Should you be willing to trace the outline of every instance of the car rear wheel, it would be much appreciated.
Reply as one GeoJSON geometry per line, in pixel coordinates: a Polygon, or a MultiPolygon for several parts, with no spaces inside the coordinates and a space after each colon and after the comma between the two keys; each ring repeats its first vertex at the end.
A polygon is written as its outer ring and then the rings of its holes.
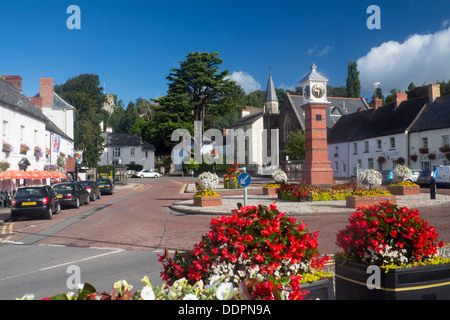
{"type": "Polygon", "coordinates": [[[47,218],[49,220],[51,220],[53,215],[52,208],[50,207],[47,213],[46,219],[47,218]]]}
{"type": "Polygon", "coordinates": [[[61,211],[61,205],[58,203],[57,202],[56,207],[55,214],[59,214],[61,211]]]}
{"type": "Polygon", "coordinates": [[[86,199],[85,204],[89,204],[90,203],[90,199],[89,194],[86,199]]]}
{"type": "Polygon", "coordinates": [[[92,201],[96,201],[97,197],[94,191],[93,193],[93,197],[92,201]]]}
{"type": "Polygon", "coordinates": [[[80,206],[80,200],[78,197],[76,200],[75,208],[79,208],[80,206]]]}

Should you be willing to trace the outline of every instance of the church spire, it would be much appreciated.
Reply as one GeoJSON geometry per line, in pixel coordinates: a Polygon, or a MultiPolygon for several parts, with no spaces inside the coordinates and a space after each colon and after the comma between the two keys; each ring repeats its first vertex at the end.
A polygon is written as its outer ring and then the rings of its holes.
{"type": "Polygon", "coordinates": [[[265,102],[276,101],[278,101],[275,89],[273,82],[272,76],[270,70],[270,66],[269,68],[269,77],[266,91],[266,95],[265,102]]]}
{"type": "Polygon", "coordinates": [[[269,77],[266,91],[266,95],[264,105],[264,112],[267,113],[278,113],[278,100],[277,96],[270,69],[270,66],[269,68],[269,77]]]}

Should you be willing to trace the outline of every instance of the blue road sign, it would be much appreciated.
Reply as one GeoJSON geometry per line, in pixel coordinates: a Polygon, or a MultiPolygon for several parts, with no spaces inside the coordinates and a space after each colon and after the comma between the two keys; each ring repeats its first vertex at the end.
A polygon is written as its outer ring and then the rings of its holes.
{"type": "Polygon", "coordinates": [[[251,181],[251,176],[247,173],[243,172],[245,173],[241,173],[238,177],[238,180],[239,184],[243,187],[248,187],[250,185],[251,181]]]}

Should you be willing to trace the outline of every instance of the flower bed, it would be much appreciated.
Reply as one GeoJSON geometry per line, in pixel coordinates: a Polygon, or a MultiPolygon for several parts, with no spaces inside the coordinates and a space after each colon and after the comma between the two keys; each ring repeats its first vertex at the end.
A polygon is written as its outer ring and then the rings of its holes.
{"type": "Polygon", "coordinates": [[[272,196],[276,196],[278,195],[278,191],[280,187],[280,184],[268,184],[263,187],[263,195],[272,196]]]}
{"type": "Polygon", "coordinates": [[[396,204],[396,196],[392,195],[389,191],[379,189],[369,190],[359,190],[361,189],[353,191],[352,195],[346,196],[346,207],[352,208],[356,208],[366,206],[372,206],[378,204],[382,202],[388,202],[392,204],[396,204]]]}
{"type": "Polygon", "coordinates": [[[239,210],[234,210],[230,216],[224,216],[211,220],[210,231],[203,236],[201,242],[195,246],[192,251],[177,253],[173,258],[166,255],[159,257],[164,266],[163,279],[170,285],[174,284],[177,280],[185,278],[192,285],[199,281],[206,283],[221,281],[228,283],[233,287],[240,287],[240,297],[246,299],[302,299],[304,294],[299,283],[309,280],[309,275],[319,274],[319,279],[331,276],[320,271],[328,260],[328,256],[320,257],[318,250],[317,233],[310,234],[304,224],[299,223],[292,217],[285,217],[284,213],[279,212],[274,204],[269,207],[261,206],[256,207],[250,206],[244,207],[239,210]]]}
{"type": "Polygon", "coordinates": [[[407,195],[420,194],[420,186],[412,182],[407,181],[403,181],[395,184],[389,184],[387,188],[390,193],[394,195],[407,195]]]}
{"type": "Polygon", "coordinates": [[[351,194],[354,189],[354,187],[349,184],[342,184],[334,185],[327,189],[323,189],[307,185],[301,183],[297,184],[293,184],[285,183],[280,186],[278,194],[278,198],[280,199],[292,201],[322,201],[341,200],[345,200],[346,196],[351,194]]]}
{"type": "Polygon", "coordinates": [[[437,243],[438,235],[433,227],[420,217],[418,210],[410,209],[387,203],[383,203],[378,205],[360,208],[351,215],[348,226],[338,232],[336,244],[345,251],[337,255],[336,264],[336,298],[367,299],[403,298],[410,299],[443,296],[450,297],[449,273],[450,265],[446,265],[443,269],[439,268],[430,268],[435,273],[430,274],[428,269],[420,269],[416,267],[440,264],[448,264],[450,259],[441,258],[437,256],[437,248],[443,246],[442,241],[437,243]],[[383,270],[377,289],[367,287],[368,266],[377,266],[383,270]],[[425,290],[433,287],[438,289],[433,291],[425,290]],[[398,268],[406,270],[397,272],[398,268]],[[440,291],[445,289],[445,295],[440,291]],[[360,270],[364,270],[364,276],[360,270]],[[367,281],[361,282],[363,278],[367,281]]]}

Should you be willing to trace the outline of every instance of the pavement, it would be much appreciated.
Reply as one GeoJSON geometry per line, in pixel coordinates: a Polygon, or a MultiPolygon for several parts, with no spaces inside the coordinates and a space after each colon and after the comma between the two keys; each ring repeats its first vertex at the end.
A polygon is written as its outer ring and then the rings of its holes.
{"type": "MultiPolygon", "coordinates": [[[[301,202],[295,202],[278,199],[277,196],[266,196],[262,194],[262,190],[263,184],[251,187],[247,187],[247,205],[255,206],[260,205],[268,206],[275,202],[278,209],[290,216],[299,216],[348,214],[354,212],[356,209],[347,208],[345,200],[329,201],[301,202]]],[[[222,184],[215,191],[222,195],[222,206],[206,207],[193,206],[193,199],[179,201],[171,205],[170,209],[181,213],[192,214],[227,215],[231,214],[232,210],[237,208],[237,203],[244,205],[244,189],[224,189],[222,184]],[[233,195],[228,195],[228,193],[233,193],[233,195]]],[[[435,199],[431,199],[429,193],[421,193],[417,195],[397,196],[397,204],[400,206],[406,206],[409,208],[428,208],[437,207],[450,202],[450,195],[437,194],[435,199]]],[[[185,188],[184,193],[196,193],[195,184],[188,184],[185,188]]]]}

